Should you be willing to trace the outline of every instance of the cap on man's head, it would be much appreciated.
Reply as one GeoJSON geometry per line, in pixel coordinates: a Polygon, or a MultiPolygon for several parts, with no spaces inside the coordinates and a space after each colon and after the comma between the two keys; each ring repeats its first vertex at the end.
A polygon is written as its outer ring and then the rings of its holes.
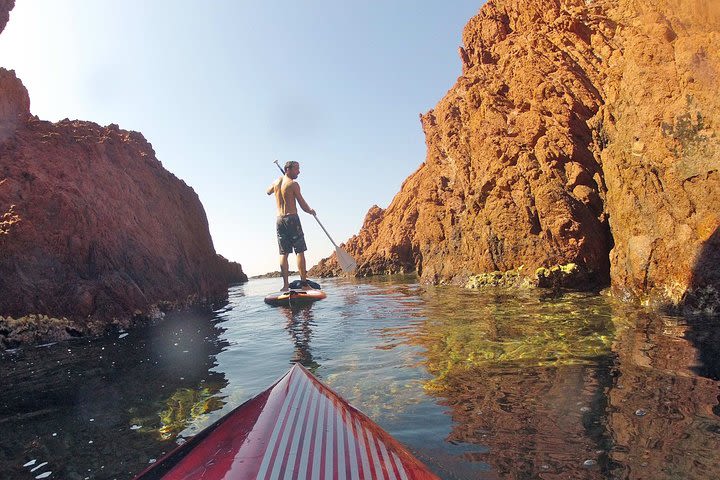
{"type": "Polygon", "coordinates": [[[284,168],[284,172],[286,173],[292,168],[299,165],[300,164],[296,161],[287,161],[285,164],[284,168]]]}

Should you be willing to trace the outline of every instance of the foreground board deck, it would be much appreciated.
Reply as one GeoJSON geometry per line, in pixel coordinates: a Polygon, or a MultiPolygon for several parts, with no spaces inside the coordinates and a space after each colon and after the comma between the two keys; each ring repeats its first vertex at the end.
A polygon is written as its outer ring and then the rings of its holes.
{"type": "Polygon", "coordinates": [[[167,480],[190,479],[214,480],[267,479],[366,479],[370,480],[437,479],[427,468],[394,439],[366,416],[354,408],[297,363],[277,382],[267,390],[237,408],[136,477],[136,480],[163,479],[167,480]]]}

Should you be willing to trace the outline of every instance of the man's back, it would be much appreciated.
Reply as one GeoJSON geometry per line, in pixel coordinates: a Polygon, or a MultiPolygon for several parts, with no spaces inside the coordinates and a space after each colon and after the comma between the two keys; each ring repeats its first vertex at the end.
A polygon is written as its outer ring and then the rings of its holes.
{"type": "Polygon", "coordinates": [[[296,198],[296,193],[297,184],[294,180],[287,177],[288,176],[282,176],[277,182],[274,191],[276,199],[278,216],[283,216],[297,213],[296,198]]]}

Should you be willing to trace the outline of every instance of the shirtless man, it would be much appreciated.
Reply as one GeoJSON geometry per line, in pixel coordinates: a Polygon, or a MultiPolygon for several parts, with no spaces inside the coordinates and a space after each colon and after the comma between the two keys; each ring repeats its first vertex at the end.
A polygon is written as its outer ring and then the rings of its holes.
{"type": "Polygon", "coordinates": [[[280,257],[280,265],[283,278],[283,286],[281,291],[289,290],[288,273],[288,255],[294,250],[297,255],[297,263],[301,278],[301,285],[306,286],[307,282],[306,262],[304,253],[307,249],[300,221],[297,210],[296,201],[304,211],[312,215],[316,214],[315,210],[311,209],[301,194],[299,184],[295,181],[300,173],[299,163],[294,161],[287,161],[284,168],[285,174],[270,185],[266,191],[267,195],[275,194],[277,206],[277,235],[280,257]]]}

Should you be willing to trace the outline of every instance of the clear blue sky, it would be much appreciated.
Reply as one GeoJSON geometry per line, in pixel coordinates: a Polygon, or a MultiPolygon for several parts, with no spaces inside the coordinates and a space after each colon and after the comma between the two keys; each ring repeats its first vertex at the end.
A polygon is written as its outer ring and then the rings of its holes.
{"type": "MultiPolygon", "coordinates": [[[[356,2],[332,0],[258,2],[221,0],[202,2],[179,0],[18,0],[5,31],[0,36],[0,66],[15,70],[30,92],[32,113],[46,120],[79,119],[141,132],[151,143],[164,166],[196,190],[205,208],[217,252],[240,263],[250,275],[278,269],[274,226],[275,204],[264,189],[279,175],[271,161],[301,161],[300,184],[305,197],[338,243],[358,232],[366,212],[374,203],[386,208],[404,179],[425,160],[425,143],[418,116],[432,108],[455,82],[461,68],[457,52],[463,27],[480,8],[482,0],[448,2],[396,0],[356,2]]],[[[301,214],[308,244],[308,265],[333,252],[332,246],[311,216],[301,214]]]]}

